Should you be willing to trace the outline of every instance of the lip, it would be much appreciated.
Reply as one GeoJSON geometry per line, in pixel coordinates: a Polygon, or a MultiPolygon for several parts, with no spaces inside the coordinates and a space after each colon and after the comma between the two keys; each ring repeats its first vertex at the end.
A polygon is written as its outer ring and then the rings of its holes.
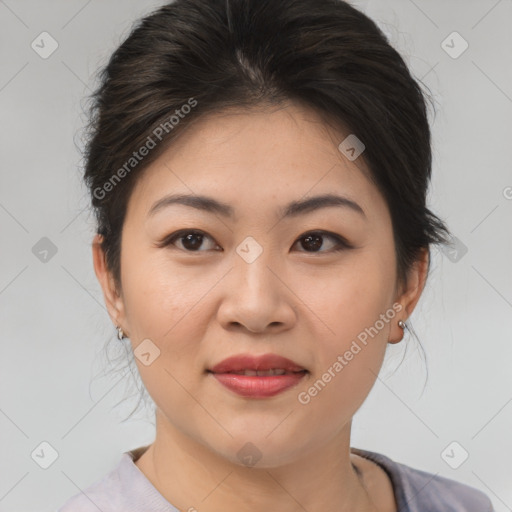
{"type": "Polygon", "coordinates": [[[216,380],[224,386],[242,397],[251,398],[265,398],[274,396],[298,384],[305,376],[307,371],[295,372],[281,375],[265,376],[248,376],[230,373],[210,373],[216,380]]]}
{"type": "Polygon", "coordinates": [[[255,356],[248,354],[243,354],[232,356],[224,360],[212,367],[209,371],[216,373],[226,373],[247,370],[267,370],[275,368],[283,369],[289,372],[298,372],[306,369],[290,359],[274,354],[269,353],[259,356],[255,356]]]}
{"type": "Polygon", "coordinates": [[[265,398],[274,396],[298,384],[309,371],[288,358],[273,354],[267,354],[260,356],[253,356],[248,353],[230,357],[217,364],[208,372],[222,385],[241,396],[251,398],[265,398]],[[273,368],[284,369],[287,373],[281,375],[259,376],[250,376],[231,373],[246,370],[268,370],[273,368]]]}

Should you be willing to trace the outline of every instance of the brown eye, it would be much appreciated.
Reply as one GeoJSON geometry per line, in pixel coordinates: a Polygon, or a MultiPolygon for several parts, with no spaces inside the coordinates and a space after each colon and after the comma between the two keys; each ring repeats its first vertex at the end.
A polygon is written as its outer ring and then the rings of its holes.
{"type": "MultiPolygon", "coordinates": [[[[222,250],[208,234],[198,230],[180,230],[166,237],[159,245],[159,247],[165,247],[176,248],[186,252],[203,252],[209,250],[222,250]],[[204,248],[205,239],[210,241],[210,247],[204,248]]],[[[295,242],[294,246],[298,244],[305,250],[298,252],[319,253],[325,253],[342,251],[353,247],[346,239],[336,234],[324,231],[316,231],[304,234],[295,242]],[[326,244],[326,240],[331,241],[326,244]]]]}
{"type": "MultiPolygon", "coordinates": [[[[176,242],[180,242],[181,246],[182,247],[176,246],[176,248],[189,252],[202,252],[204,251],[199,249],[202,247],[205,239],[213,240],[210,236],[201,231],[193,230],[182,230],[172,234],[163,241],[160,245],[160,247],[165,247],[175,245],[176,242]]],[[[213,242],[213,250],[219,246],[214,243],[213,242]]]]}
{"type": "Polygon", "coordinates": [[[311,232],[304,235],[299,238],[296,243],[300,243],[301,247],[306,248],[305,252],[335,252],[351,248],[352,246],[343,238],[333,233],[322,231],[314,231],[316,232],[311,232]],[[324,250],[319,250],[325,246],[324,239],[329,239],[334,242],[334,246],[332,243],[330,249],[324,250]]]}

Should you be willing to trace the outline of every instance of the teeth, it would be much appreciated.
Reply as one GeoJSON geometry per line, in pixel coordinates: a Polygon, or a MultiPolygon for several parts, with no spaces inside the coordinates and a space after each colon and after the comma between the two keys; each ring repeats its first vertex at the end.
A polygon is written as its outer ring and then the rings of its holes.
{"type": "Polygon", "coordinates": [[[251,376],[263,376],[282,375],[288,373],[283,369],[271,369],[269,370],[246,370],[234,372],[231,373],[242,375],[251,376]]]}

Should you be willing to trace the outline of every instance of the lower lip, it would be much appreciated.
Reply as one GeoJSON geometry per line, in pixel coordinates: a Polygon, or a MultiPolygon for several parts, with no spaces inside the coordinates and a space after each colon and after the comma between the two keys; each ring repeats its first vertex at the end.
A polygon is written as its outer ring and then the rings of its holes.
{"type": "Polygon", "coordinates": [[[298,384],[307,372],[299,372],[281,375],[263,376],[249,376],[230,373],[216,374],[218,373],[211,373],[222,385],[241,396],[255,398],[262,398],[274,396],[298,384]]]}

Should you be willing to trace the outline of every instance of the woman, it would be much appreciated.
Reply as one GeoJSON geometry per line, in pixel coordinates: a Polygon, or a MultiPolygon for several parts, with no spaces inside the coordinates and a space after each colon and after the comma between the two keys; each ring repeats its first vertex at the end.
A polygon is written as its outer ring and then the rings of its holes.
{"type": "Polygon", "coordinates": [[[448,228],[425,204],[431,173],[431,140],[424,95],[403,61],[373,21],[342,0],[177,0],[144,18],[111,57],[93,100],[85,174],[97,220],[97,234],[93,242],[94,267],[120,340],[129,339],[144,386],[156,405],[156,435],[154,443],[124,453],[117,468],[65,503],[60,511],[299,511],[492,511],[487,495],[464,484],[417,470],[377,453],[350,447],[351,421],[375,383],[388,344],[399,343],[425,286],[430,264],[430,245],[448,241],[448,228]]]}

